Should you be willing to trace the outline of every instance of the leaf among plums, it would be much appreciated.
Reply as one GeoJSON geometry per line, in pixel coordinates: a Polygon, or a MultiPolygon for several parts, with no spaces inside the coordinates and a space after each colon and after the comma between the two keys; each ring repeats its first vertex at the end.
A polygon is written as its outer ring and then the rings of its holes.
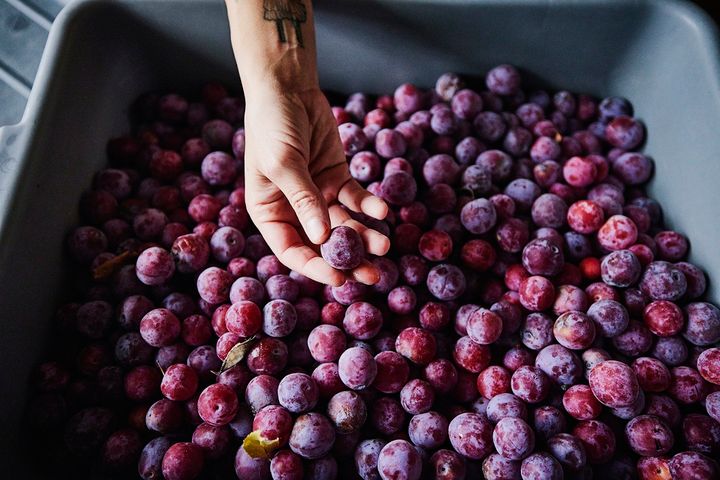
{"type": "Polygon", "coordinates": [[[253,431],[245,437],[242,446],[243,448],[249,456],[255,459],[268,459],[275,449],[276,450],[280,445],[279,438],[269,440],[261,436],[260,431],[253,431]]]}
{"type": "Polygon", "coordinates": [[[240,363],[254,344],[257,338],[255,335],[245,340],[236,344],[228,353],[223,363],[219,372],[217,372],[218,375],[240,363]]]}
{"type": "Polygon", "coordinates": [[[92,273],[94,280],[103,280],[109,278],[130,260],[134,259],[137,256],[137,252],[133,251],[125,251],[120,254],[104,262],[95,268],[92,273]]]}

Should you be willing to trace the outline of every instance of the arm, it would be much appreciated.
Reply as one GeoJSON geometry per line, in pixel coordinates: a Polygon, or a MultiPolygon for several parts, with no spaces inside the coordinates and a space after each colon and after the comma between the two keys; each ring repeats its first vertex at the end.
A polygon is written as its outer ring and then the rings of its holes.
{"type": "Polygon", "coordinates": [[[309,0],[226,0],[230,24],[232,44],[245,95],[250,98],[260,89],[272,88],[279,91],[302,92],[318,88],[314,26],[312,5],[309,0]]]}
{"type": "MultiPolygon", "coordinates": [[[[388,213],[385,203],[365,190],[350,176],[332,112],[318,85],[312,5],[309,0],[226,0],[233,46],[246,100],[246,143],[245,164],[246,198],[249,214],[279,260],[295,271],[326,284],[341,285],[349,276],[329,266],[317,253],[317,245],[327,240],[331,227],[343,224],[352,227],[362,235],[368,253],[384,255],[390,246],[387,238],[353,220],[342,206],[381,220],[388,213]]],[[[370,284],[378,280],[378,272],[369,262],[365,262],[349,274],[351,278],[370,284]]]]}

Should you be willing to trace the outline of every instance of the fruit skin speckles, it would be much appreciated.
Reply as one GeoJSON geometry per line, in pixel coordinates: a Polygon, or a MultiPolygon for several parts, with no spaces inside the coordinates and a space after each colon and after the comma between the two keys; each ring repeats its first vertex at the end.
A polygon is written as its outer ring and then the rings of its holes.
{"type": "Polygon", "coordinates": [[[503,457],[513,460],[520,460],[531,454],[534,448],[535,438],[534,433],[530,426],[522,419],[510,417],[507,417],[500,420],[495,426],[493,433],[493,442],[496,449],[503,457]]]}
{"type": "Polygon", "coordinates": [[[338,361],[339,374],[342,381],[348,388],[355,390],[360,390],[371,385],[377,374],[377,365],[372,355],[366,349],[359,347],[352,347],[343,352],[338,361]]]}
{"type": "Polygon", "coordinates": [[[324,259],[333,267],[342,270],[349,270],[358,266],[365,256],[365,251],[361,237],[356,231],[349,227],[344,226],[340,226],[333,229],[329,238],[321,247],[321,253],[324,259]]]}
{"type": "Polygon", "coordinates": [[[428,274],[426,283],[429,291],[439,300],[454,300],[461,296],[465,291],[466,287],[466,278],[459,268],[450,264],[441,264],[432,268],[428,274]]]}
{"type": "Polygon", "coordinates": [[[505,64],[496,67],[489,71],[486,77],[486,84],[489,90],[494,93],[500,95],[512,95],[518,92],[521,84],[521,80],[520,75],[516,68],[511,65],[505,64]]]}
{"type": "Polygon", "coordinates": [[[322,457],[330,451],[336,439],[335,430],[327,417],[319,413],[310,412],[302,415],[297,418],[291,432],[289,443],[291,450],[305,459],[317,459],[322,457]]]}
{"type": "Polygon", "coordinates": [[[540,452],[531,455],[522,461],[521,468],[521,473],[522,477],[531,480],[550,479],[555,480],[559,480],[563,478],[563,472],[561,464],[551,454],[540,452]]]}
{"type": "Polygon", "coordinates": [[[672,432],[668,426],[660,419],[654,416],[648,415],[641,415],[630,420],[625,428],[625,435],[632,450],[638,454],[644,456],[662,456],[669,452],[673,445],[674,441],[674,437],[672,432]]]}
{"type": "Polygon", "coordinates": [[[482,415],[475,413],[462,413],[450,421],[448,429],[449,440],[455,451],[470,459],[479,460],[487,456],[493,450],[492,435],[493,428],[489,421],[482,415]]]}
{"type": "Polygon", "coordinates": [[[630,247],[637,239],[638,233],[637,228],[632,220],[625,216],[621,215],[614,215],[607,220],[600,229],[597,234],[597,239],[601,246],[607,250],[621,250],[630,247]]]}
{"type": "Polygon", "coordinates": [[[620,362],[613,360],[608,360],[597,365],[590,371],[589,378],[589,383],[593,393],[598,400],[605,405],[614,408],[626,407],[633,404],[639,395],[640,387],[634,372],[629,366],[620,362]]]}

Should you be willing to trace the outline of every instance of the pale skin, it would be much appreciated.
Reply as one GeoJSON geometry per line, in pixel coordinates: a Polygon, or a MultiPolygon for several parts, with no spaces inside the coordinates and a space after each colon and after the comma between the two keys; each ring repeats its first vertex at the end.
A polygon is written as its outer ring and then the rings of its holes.
{"type": "Polygon", "coordinates": [[[336,122],[327,100],[320,90],[316,65],[315,36],[311,0],[226,0],[233,48],[246,100],[245,127],[246,138],[245,161],[245,188],[247,208],[251,218],[278,259],[289,268],[322,283],[338,286],[350,278],[371,285],[379,280],[379,272],[367,260],[350,272],[337,271],[320,257],[318,246],[328,239],[332,227],[345,224],[359,232],[369,253],[380,256],[388,252],[390,244],[386,237],[354,220],[343,207],[379,219],[385,218],[388,208],[384,201],[369,193],[351,177],[339,137],[336,122]],[[295,8],[288,12],[288,4],[295,8]]]}

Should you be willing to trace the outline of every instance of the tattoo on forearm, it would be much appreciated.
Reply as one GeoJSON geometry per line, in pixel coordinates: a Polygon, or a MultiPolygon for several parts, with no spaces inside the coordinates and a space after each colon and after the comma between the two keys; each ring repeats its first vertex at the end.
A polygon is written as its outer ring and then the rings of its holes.
{"type": "Polygon", "coordinates": [[[279,37],[281,43],[286,43],[287,39],[284,21],[288,21],[292,24],[298,44],[302,47],[304,47],[301,24],[307,21],[307,16],[306,8],[301,0],[264,0],[264,19],[268,21],[275,21],[279,37]]]}

